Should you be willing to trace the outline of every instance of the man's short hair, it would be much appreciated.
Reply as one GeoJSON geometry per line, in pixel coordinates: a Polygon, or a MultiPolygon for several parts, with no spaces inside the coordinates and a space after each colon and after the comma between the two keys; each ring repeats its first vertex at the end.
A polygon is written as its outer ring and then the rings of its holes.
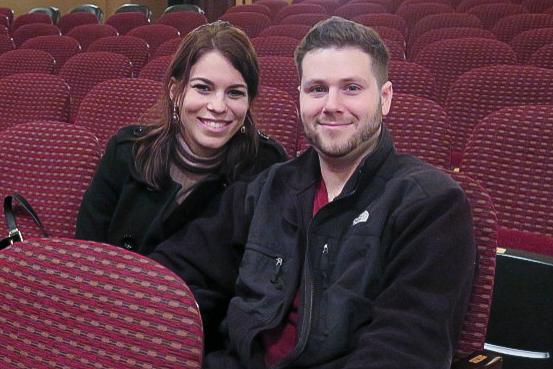
{"type": "Polygon", "coordinates": [[[302,73],[302,62],[306,54],[310,51],[317,49],[331,48],[356,47],[371,56],[373,71],[379,85],[382,86],[388,79],[388,71],[389,53],[378,33],[371,28],[336,16],[334,16],[316,24],[303,39],[295,51],[295,62],[301,79],[302,73]]]}

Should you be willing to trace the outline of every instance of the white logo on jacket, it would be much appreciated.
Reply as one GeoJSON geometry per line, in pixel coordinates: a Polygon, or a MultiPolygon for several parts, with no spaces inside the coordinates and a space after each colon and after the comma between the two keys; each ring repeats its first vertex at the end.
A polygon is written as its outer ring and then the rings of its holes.
{"type": "Polygon", "coordinates": [[[362,223],[367,221],[369,217],[369,212],[366,210],[359,214],[353,221],[352,226],[354,226],[359,223],[362,223]]]}

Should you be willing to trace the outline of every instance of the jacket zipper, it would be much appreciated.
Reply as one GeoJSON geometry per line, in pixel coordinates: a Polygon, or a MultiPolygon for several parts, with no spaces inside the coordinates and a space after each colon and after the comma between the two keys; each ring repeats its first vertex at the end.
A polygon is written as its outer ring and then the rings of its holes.
{"type": "Polygon", "coordinates": [[[323,283],[323,289],[326,289],[328,286],[328,258],[329,250],[328,243],[325,243],[323,247],[320,264],[322,273],[323,283]]]}

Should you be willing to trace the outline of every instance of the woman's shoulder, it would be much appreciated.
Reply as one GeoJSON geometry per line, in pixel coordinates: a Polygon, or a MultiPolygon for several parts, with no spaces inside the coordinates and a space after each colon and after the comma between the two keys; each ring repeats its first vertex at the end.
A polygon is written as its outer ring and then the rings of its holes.
{"type": "Polygon", "coordinates": [[[131,144],[135,142],[139,138],[143,136],[147,132],[147,127],[142,125],[130,125],[120,129],[113,137],[111,141],[115,144],[121,145],[122,144],[127,144],[127,143],[131,144]]]}
{"type": "Polygon", "coordinates": [[[275,162],[279,162],[284,161],[288,159],[286,152],[280,143],[273,139],[262,131],[258,130],[258,140],[259,144],[258,153],[258,157],[264,158],[262,157],[272,158],[275,162]]]}

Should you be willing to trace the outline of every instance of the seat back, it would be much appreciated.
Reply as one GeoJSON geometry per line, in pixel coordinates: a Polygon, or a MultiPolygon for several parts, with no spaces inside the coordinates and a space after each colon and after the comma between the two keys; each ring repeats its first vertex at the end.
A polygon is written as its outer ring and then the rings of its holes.
{"type": "Polygon", "coordinates": [[[552,6],[551,2],[547,0],[523,0],[521,4],[523,6],[528,9],[529,12],[534,13],[540,13],[544,12],[549,8],[552,6]]]}
{"type": "Polygon", "coordinates": [[[449,5],[441,3],[429,3],[407,3],[400,5],[395,14],[401,16],[406,22],[409,29],[413,29],[417,22],[427,16],[433,14],[452,13],[456,11],[449,5]]]}
{"type": "Polygon", "coordinates": [[[138,13],[142,14],[147,18],[148,22],[150,22],[152,14],[151,10],[148,6],[139,4],[124,4],[117,8],[115,12],[116,14],[121,13],[125,13],[129,12],[134,13],[138,13]]]}
{"type": "Polygon", "coordinates": [[[256,51],[257,56],[277,56],[292,57],[294,56],[294,52],[300,41],[292,37],[280,36],[268,36],[266,37],[257,37],[252,39],[251,41],[256,51]]]}
{"type": "Polygon", "coordinates": [[[76,369],[98,367],[126,369],[137,368],[173,368],[198,369],[202,367],[203,344],[201,318],[193,295],[184,282],[163,266],[143,256],[110,245],[84,241],[54,238],[30,240],[18,243],[0,252],[0,293],[4,308],[0,312],[0,345],[7,348],[3,354],[3,361],[8,366],[29,368],[66,367],[70,362],[70,367],[76,369]]]}
{"type": "Polygon", "coordinates": [[[287,93],[276,88],[265,86],[261,86],[252,107],[256,127],[263,132],[276,140],[283,146],[290,157],[295,156],[297,149],[297,144],[299,129],[299,123],[298,112],[296,104],[287,93]]]}
{"type": "Polygon", "coordinates": [[[407,24],[403,18],[397,15],[393,14],[365,14],[356,16],[351,20],[370,27],[377,26],[384,26],[394,28],[401,32],[404,37],[407,37],[407,24]]]}
{"type": "Polygon", "coordinates": [[[48,14],[40,13],[26,13],[28,14],[23,14],[17,17],[13,23],[12,28],[12,32],[14,32],[20,27],[27,24],[38,23],[52,24],[52,18],[48,14]]]}
{"type": "Polygon", "coordinates": [[[71,9],[69,13],[82,13],[80,12],[89,13],[95,15],[97,18],[98,22],[102,22],[104,15],[104,13],[102,9],[96,5],[92,4],[83,4],[71,9]]]}
{"type": "Polygon", "coordinates": [[[173,58],[170,54],[166,56],[163,56],[153,59],[147,64],[142,69],[139,74],[139,78],[152,80],[154,81],[163,82],[165,78],[166,73],[173,58]]]}
{"type": "Polygon", "coordinates": [[[454,27],[449,28],[441,28],[428,31],[420,36],[410,44],[409,51],[410,59],[415,59],[418,53],[428,45],[432,44],[434,42],[451,39],[470,38],[485,38],[495,40],[495,36],[491,31],[480,28],[454,27]]]}
{"type": "Polygon", "coordinates": [[[0,33],[0,55],[8,51],[14,50],[15,49],[15,45],[12,38],[8,35],[1,35],[0,33]]]}
{"type": "Polygon", "coordinates": [[[51,36],[43,36],[35,37],[26,41],[20,48],[23,49],[32,49],[45,51],[54,57],[55,63],[53,73],[57,74],[61,68],[69,58],[77,54],[81,51],[81,46],[74,38],[66,36],[58,36],[55,35],[51,36]]]}
{"type": "Polygon", "coordinates": [[[273,21],[274,24],[280,24],[282,20],[289,16],[293,15],[302,14],[328,14],[326,9],[320,5],[312,4],[294,4],[284,7],[278,11],[278,13],[274,16],[273,21]]]}
{"type": "Polygon", "coordinates": [[[497,39],[506,42],[510,42],[514,37],[523,32],[533,29],[553,27],[553,14],[517,14],[500,19],[495,25],[491,31],[496,35],[497,39]]]}
{"type": "Polygon", "coordinates": [[[76,125],[85,127],[97,137],[101,148],[104,149],[110,137],[116,133],[119,129],[131,124],[141,123],[141,117],[151,109],[159,99],[162,87],[160,82],[138,78],[119,78],[102,82],[93,87],[82,101],[75,121],[76,125]]]}
{"type": "Polygon", "coordinates": [[[436,100],[435,89],[435,79],[428,69],[418,64],[400,60],[391,60],[389,64],[389,79],[392,83],[394,92],[410,94],[429,99],[436,100]]]}
{"type": "Polygon", "coordinates": [[[471,14],[461,13],[445,13],[441,14],[429,15],[418,21],[412,30],[409,31],[409,39],[410,43],[414,42],[423,34],[432,30],[455,27],[482,28],[482,23],[479,18],[471,14]]]}
{"type": "Polygon", "coordinates": [[[356,4],[345,4],[334,10],[333,15],[341,17],[347,19],[351,19],[357,16],[365,14],[371,14],[388,13],[387,9],[383,6],[379,4],[371,3],[358,3],[356,4]]]}
{"type": "Polygon", "coordinates": [[[290,57],[270,56],[263,56],[258,58],[260,70],[260,83],[265,86],[277,88],[287,93],[293,99],[294,103],[299,101],[299,93],[298,89],[299,83],[299,78],[297,69],[294,62],[294,59],[290,57]]]}
{"type": "Polygon", "coordinates": [[[132,68],[131,63],[128,58],[122,55],[108,52],[85,52],[76,55],[69,59],[61,69],[59,75],[63,77],[70,86],[72,99],[70,117],[70,121],[73,122],[81,101],[84,97],[95,85],[106,80],[118,78],[132,77],[132,68]]]}
{"type": "Polygon", "coordinates": [[[137,37],[143,39],[149,45],[149,49],[150,55],[154,55],[157,50],[161,44],[168,40],[180,37],[180,32],[174,27],[162,24],[151,24],[137,27],[131,30],[127,34],[127,36],[137,37]]]}
{"type": "Polygon", "coordinates": [[[509,0],[462,0],[457,4],[456,8],[457,12],[462,13],[466,13],[473,7],[485,4],[500,3],[510,3],[513,1],[509,0]]]}
{"type": "Polygon", "coordinates": [[[62,15],[57,25],[63,35],[67,34],[74,28],[81,25],[88,24],[98,24],[98,19],[95,14],[80,12],[75,13],[70,13],[62,15]]]}
{"type": "MultiPolygon", "coordinates": [[[[501,226],[520,231],[532,232],[553,238],[553,202],[553,158],[549,153],[553,143],[553,96],[549,105],[530,105],[509,107],[496,111],[482,119],[472,133],[466,147],[462,165],[462,171],[479,181],[488,191],[494,200],[501,226]]],[[[518,94],[525,94],[522,90],[518,94]]]]}
{"type": "Polygon", "coordinates": [[[306,25],[310,27],[314,26],[317,23],[329,17],[327,14],[315,13],[308,13],[304,14],[296,14],[288,16],[279,23],[282,25],[296,25],[294,24],[306,25]]]}
{"type": "Polygon", "coordinates": [[[258,5],[263,5],[269,8],[271,11],[272,16],[270,18],[274,20],[274,18],[279,11],[283,8],[289,6],[289,3],[285,0],[259,0],[254,3],[258,5]]]}
{"type": "Polygon", "coordinates": [[[309,31],[311,27],[307,25],[295,24],[286,24],[282,25],[273,25],[266,28],[261,31],[258,35],[258,37],[262,37],[281,36],[294,38],[300,41],[309,31]]]}
{"type": "Polygon", "coordinates": [[[434,101],[413,95],[397,93],[393,97],[394,102],[388,115],[383,117],[383,121],[392,134],[395,146],[399,152],[407,153],[417,157],[431,164],[449,170],[450,160],[450,144],[448,128],[449,121],[445,110],[434,101]]]}
{"type": "MultiPolygon", "coordinates": [[[[123,55],[131,61],[133,70],[133,76],[138,76],[139,72],[147,62],[149,58],[149,45],[142,39],[131,36],[111,36],[109,37],[105,37],[95,40],[88,48],[88,52],[110,52],[123,55]]],[[[123,14],[134,14],[132,13],[120,13],[123,14]]]]}
{"type": "Polygon", "coordinates": [[[169,40],[162,43],[158,48],[152,58],[153,59],[164,56],[173,56],[178,49],[182,41],[182,38],[174,38],[169,40]]]}
{"type": "Polygon", "coordinates": [[[528,62],[528,65],[544,68],[553,69],[553,43],[542,47],[532,54],[528,62]]]}
{"type": "Polygon", "coordinates": [[[265,15],[260,13],[242,12],[236,12],[234,13],[227,13],[218,18],[221,20],[227,21],[243,30],[250,38],[254,38],[264,29],[271,25],[271,21],[269,17],[265,15]]]}
{"type": "Polygon", "coordinates": [[[67,35],[67,36],[75,38],[79,43],[81,45],[82,51],[87,51],[89,45],[96,40],[103,37],[116,36],[118,35],[118,31],[113,27],[109,25],[105,24],[86,24],[74,27],[67,35]]]}
{"type": "Polygon", "coordinates": [[[272,13],[269,7],[265,6],[266,5],[254,4],[248,4],[246,5],[239,5],[233,6],[227,9],[225,13],[246,12],[259,13],[264,15],[271,19],[273,14],[272,13]]]}
{"type": "Polygon", "coordinates": [[[157,23],[162,24],[168,25],[178,29],[182,38],[191,31],[200,26],[207,23],[207,19],[204,14],[192,11],[178,11],[174,12],[164,13],[159,19],[157,23]]]}
{"type": "Polygon", "coordinates": [[[53,56],[46,52],[41,50],[25,49],[17,49],[0,54],[0,79],[13,74],[24,73],[41,73],[50,74],[54,72],[55,61],[53,56]]]}
{"type": "MultiPolygon", "coordinates": [[[[49,234],[56,237],[73,237],[75,233],[77,215],[83,195],[91,180],[100,157],[100,151],[96,138],[84,128],[61,122],[47,121],[36,121],[32,123],[24,123],[10,128],[0,135],[0,154],[2,158],[0,167],[3,174],[0,179],[0,193],[2,197],[15,193],[21,194],[33,207],[49,234]]],[[[29,216],[16,207],[17,223],[24,237],[35,237],[42,235],[29,216]]]]}
{"type": "Polygon", "coordinates": [[[541,28],[529,30],[521,33],[513,38],[510,43],[511,46],[517,55],[519,64],[526,64],[533,53],[542,47],[549,44],[553,44],[553,26],[548,28],[541,28]]]}
{"type": "Polygon", "coordinates": [[[55,35],[61,35],[61,33],[57,26],[50,24],[36,23],[29,24],[23,25],[13,32],[13,39],[16,47],[20,47],[24,42],[28,40],[38,36],[55,35]]]}
{"type": "Polygon", "coordinates": [[[475,6],[468,10],[469,14],[475,15],[477,17],[481,20],[483,25],[485,29],[490,29],[501,19],[511,15],[527,13],[527,10],[522,6],[517,4],[507,3],[494,3],[490,4],[484,4],[475,6]]]}
{"type": "Polygon", "coordinates": [[[107,19],[105,23],[112,26],[117,29],[120,35],[125,35],[131,30],[137,27],[146,25],[150,24],[150,21],[146,14],[139,12],[120,12],[112,15],[107,19]]]}

